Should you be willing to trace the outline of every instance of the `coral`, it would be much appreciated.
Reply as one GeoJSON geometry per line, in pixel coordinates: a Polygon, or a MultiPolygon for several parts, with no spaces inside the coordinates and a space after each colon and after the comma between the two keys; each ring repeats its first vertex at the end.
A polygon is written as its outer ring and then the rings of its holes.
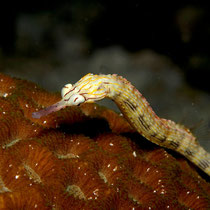
{"type": "Polygon", "coordinates": [[[54,103],[60,99],[59,95],[50,93],[29,82],[0,74],[0,209],[95,209],[151,209],[155,208],[164,209],[210,209],[210,186],[201,172],[181,156],[150,143],[134,131],[123,117],[110,110],[94,104],[84,104],[78,107],[69,107],[39,119],[32,119],[31,113],[54,103]]]}

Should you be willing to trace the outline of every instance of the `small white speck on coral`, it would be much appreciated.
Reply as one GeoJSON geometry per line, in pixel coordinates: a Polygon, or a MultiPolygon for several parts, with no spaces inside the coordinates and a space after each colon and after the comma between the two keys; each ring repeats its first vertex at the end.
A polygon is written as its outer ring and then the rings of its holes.
{"type": "Polygon", "coordinates": [[[3,96],[3,97],[7,97],[8,95],[8,93],[4,93],[3,96]]]}
{"type": "Polygon", "coordinates": [[[15,179],[18,179],[20,176],[21,175],[17,175],[16,174],[15,179]]]}

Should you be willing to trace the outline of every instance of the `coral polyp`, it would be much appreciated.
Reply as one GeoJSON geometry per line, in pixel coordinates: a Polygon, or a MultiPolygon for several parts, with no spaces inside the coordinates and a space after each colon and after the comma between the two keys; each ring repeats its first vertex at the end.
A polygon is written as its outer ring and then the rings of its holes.
{"type": "Polygon", "coordinates": [[[60,100],[60,96],[43,90],[33,83],[0,74],[0,209],[83,209],[87,210],[110,209],[118,210],[137,209],[151,209],[155,208],[164,209],[210,209],[210,185],[205,179],[201,171],[193,166],[184,158],[147,141],[139,134],[134,131],[123,117],[112,111],[95,104],[85,104],[66,108],[57,112],[52,113],[39,119],[32,118],[32,113],[60,100]]]}

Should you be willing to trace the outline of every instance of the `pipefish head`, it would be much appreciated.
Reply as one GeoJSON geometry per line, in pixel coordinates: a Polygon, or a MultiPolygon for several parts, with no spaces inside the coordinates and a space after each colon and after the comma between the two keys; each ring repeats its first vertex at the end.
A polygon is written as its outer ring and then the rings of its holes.
{"type": "Polygon", "coordinates": [[[66,102],[66,106],[78,105],[85,102],[91,103],[92,102],[100,100],[107,96],[108,92],[109,92],[106,86],[108,84],[107,79],[104,75],[99,75],[87,74],[76,83],[74,85],[70,84],[66,84],[62,89],[61,92],[62,100],[66,102]]]}
{"type": "Polygon", "coordinates": [[[32,113],[33,118],[39,118],[43,116],[48,115],[49,113],[57,111],[68,106],[78,105],[82,103],[86,102],[90,103],[95,101],[100,100],[107,96],[108,92],[109,92],[106,86],[108,83],[108,78],[104,75],[98,75],[88,74],[83,77],[76,83],[74,85],[70,84],[66,84],[62,89],[61,92],[62,100],[40,111],[32,113]]]}

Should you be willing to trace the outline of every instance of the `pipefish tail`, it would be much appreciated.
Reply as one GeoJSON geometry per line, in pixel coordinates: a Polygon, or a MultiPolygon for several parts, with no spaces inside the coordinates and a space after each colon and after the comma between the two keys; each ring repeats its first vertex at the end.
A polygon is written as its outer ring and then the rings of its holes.
{"type": "Polygon", "coordinates": [[[74,85],[68,84],[64,86],[61,92],[62,100],[43,110],[33,113],[33,118],[39,118],[48,114],[59,110],[67,106],[78,105],[85,102],[94,102],[102,99],[106,97],[112,99],[116,104],[130,124],[133,127],[143,136],[148,140],[160,146],[174,150],[183,155],[210,176],[210,154],[201,147],[194,136],[190,131],[190,130],[181,125],[177,124],[173,121],[164,119],[157,116],[147,101],[137,89],[128,81],[124,78],[115,74],[111,75],[105,75],[101,74],[99,75],[87,74],[76,83],[74,85]]]}

